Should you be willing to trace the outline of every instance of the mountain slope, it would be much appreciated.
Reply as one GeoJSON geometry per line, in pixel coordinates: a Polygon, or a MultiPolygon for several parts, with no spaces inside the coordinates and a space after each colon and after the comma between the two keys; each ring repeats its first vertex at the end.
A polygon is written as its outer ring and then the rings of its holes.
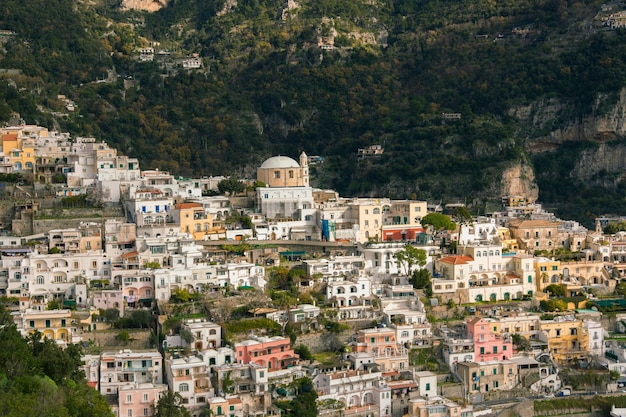
{"type": "Polygon", "coordinates": [[[181,175],[230,173],[252,176],[258,163],[271,154],[297,155],[300,151],[325,156],[325,163],[314,168],[316,185],[335,188],[345,195],[382,195],[396,198],[451,199],[470,197],[492,209],[502,193],[502,173],[512,166],[522,164],[534,166],[542,200],[550,204],[577,201],[560,207],[589,224],[591,215],[620,209],[623,164],[597,165],[595,174],[567,169],[601,156],[587,151],[599,141],[621,144],[623,132],[618,121],[608,129],[596,126],[602,115],[621,111],[620,93],[626,78],[625,34],[620,30],[604,30],[601,17],[610,14],[596,2],[553,0],[511,1],[306,0],[285,2],[274,0],[212,1],[174,0],[156,13],[121,12],[113,0],[92,4],[55,0],[42,28],[36,31],[18,30],[39,14],[38,3],[30,9],[15,0],[8,0],[9,17],[0,16],[0,27],[17,31],[18,37],[6,43],[0,68],[22,68],[26,77],[12,80],[18,88],[30,88],[40,80],[44,87],[33,99],[44,107],[39,118],[81,134],[106,139],[126,153],[139,157],[144,167],[159,167],[181,175]],[[77,101],[81,113],[63,118],[49,116],[58,91],[77,101]],[[385,152],[379,159],[357,160],[357,149],[376,144],[384,145],[385,152]],[[138,62],[138,48],[151,45],[168,54],[157,55],[154,62],[138,62]],[[202,69],[187,71],[180,68],[180,59],[195,52],[202,58],[202,69]],[[59,35],[44,28],[59,25],[67,13],[75,18],[59,35]],[[444,120],[441,113],[461,113],[461,120],[444,120]],[[597,174],[614,180],[591,180],[597,174]],[[572,187],[562,187],[564,177],[572,187]]]}

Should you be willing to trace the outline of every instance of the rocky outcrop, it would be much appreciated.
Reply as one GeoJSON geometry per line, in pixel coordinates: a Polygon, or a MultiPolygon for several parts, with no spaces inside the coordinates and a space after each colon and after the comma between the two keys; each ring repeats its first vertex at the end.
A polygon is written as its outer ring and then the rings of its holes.
{"type": "Polygon", "coordinates": [[[168,5],[169,0],[123,0],[121,4],[120,9],[124,11],[131,10],[138,10],[151,12],[155,12],[168,5]]]}
{"type": "Polygon", "coordinates": [[[533,168],[527,165],[519,163],[513,166],[503,172],[502,179],[502,195],[509,196],[523,197],[528,203],[534,203],[538,197],[539,190],[535,181],[535,176],[533,168]]]}
{"type": "Polygon", "coordinates": [[[613,187],[623,180],[626,173],[626,145],[622,144],[600,143],[597,147],[587,149],[581,153],[579,158],[575,166],[571,172],[571,177],[582,180],[586,183],[609,187],[613,187]]]}
{"type": "Polygon", "coordinates": [[[525,147],[528,152],[539,152],[557,149],[562,143],[570,141],[591,141],[604,142],[626,137],[626,89],[622,89],[617,96],[603,95],[599,96],[594,104],[590,114],[580,117],[567,113],[571,111],[570,107],[556,99],[551,99],[513,108],[509,113],[519,119],[523,125],[529,126],[525,147]]]}

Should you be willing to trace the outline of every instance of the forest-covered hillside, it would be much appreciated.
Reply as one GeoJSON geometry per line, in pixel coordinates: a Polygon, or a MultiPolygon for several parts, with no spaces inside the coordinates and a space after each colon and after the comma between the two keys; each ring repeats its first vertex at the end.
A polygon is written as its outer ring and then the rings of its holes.
{"type": "Polygon", "coordinates": [[[535,167],[542,202],[588,224],[595,215],[622,210],[623,168],[597,166],[595,175],[578,175],[580,152],[594,148],[601,141],[615,147],[625,145],[620,128],[598,136],[579,129],[616,110],[626,79],[626,31],[603,27],[603,18],[620,9],[619,3],[607,8],[597,1],[535,0],[298,0],[173,0],[158,12],[121,11],[117,0],[82,2],[70,0],[5,0],[0,8],[0,28],[16,32],[2,37],[0,55],[0,119],[7,120],[16,111],[27,121],[105,140],[129,155],[139,157],[144,168],[158,167],[180,175],[232,174],[251,177],[260,161],[273,154],[296,156],[302,151],[324,157],[326,162],[313,168],[315,186],[336,188],[342,195],[369,195],[454,201],[467,198],[482,204],[500,200],[502,171],[520,162],[535,167]],[[357,160],[357,149],[377,144],[385,146],[381,158],[357,160]],[[201,69],[182,69],[182,60],[196,53],[201,59],[201,69]],[[57,95],[62,94],[77,102],[77,111],[66,112],[57,95]],[[155,47],[154,61],[140,61],[139,49],[155,47]],[[442,120],[442,113],[461,113],[461,120],[442,120]],[[565,130],[584,133],[554,135],[565,130]]]}

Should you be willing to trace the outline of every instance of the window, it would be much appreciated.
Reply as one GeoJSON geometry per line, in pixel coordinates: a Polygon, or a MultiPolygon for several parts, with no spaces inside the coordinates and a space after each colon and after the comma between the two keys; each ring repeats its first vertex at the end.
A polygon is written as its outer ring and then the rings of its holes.
{"type": "Polygon", "coordinates": [[[149,409],[147,408],[143,408],[143,414],[144,416],[148,416],[150,415],[149,413],[149,409]]]}
{"type": "Polygon", "coordinates": [[[493,371],[493,375],[497,375],[497,368],[494,368],[493,371]]]}
{"type": "Polygon", "coordinates": [[[556,336],[560,336],[561,335],[561,331],[560,329],[556,329],[556,336]]]}
{"type": "Polygon", "coordinates": [[[143,396],[143,402],[148,402],[149,400],[149,395],[146,393],[144,393],[143,396]]]}
{"type": "Polygon", "coordinates": [[[183,383],[179,385],[179,391],[182,392],[188,392],[189,390],[189,385],[187,383],[183,383]]]}
{"type": "Polygon", "coordinates": [[[126,403],[132,403],[132,394],[127,394],[126,397],[126,403]]]}
{"type": "Polygon", "coordinates": [[[280,171],[274,171],[274,178],[276,179],[280,179],[280,171]]]}
{"type": "Polygon", "coordinates": [[[128,409],[127,412],[127,417],[132,417],[132,409],[128,409]]]}
{"type": "Polygon", "coordinates": [[[480,347],[480,354],[483,355],[485,354],[485,349],[484,347],[480,347]]]}
{"type": "Polygon", "coordinates": [[[426,383],[426,386],[425,388],[428,392],[430,389],[430,383],[426,383]]]}
{"type": "Polygon", "coordinates": [[[36,284],[39,285],[43,285],[45,282],[45,280],[43,276],[37,276],[36,279],[36,284]]]}
{"type": "Polygon", "coordinates": [[[293,170],[289,170],[288,174],[290,179],[293,179],[294,178],[294,174],[293,170]]]}
{"type": "Polygon", "coordinates": [[[29,326],[30,328],[34,328],[35,326],[35,322],[34,320],[30,320],[29,322],[29,326]]]}
{"type": "Polygon", "coordinates": [[[494,354],[498,353],[498,349],[497,346],[493,346],[493,352],[494,354]]]}

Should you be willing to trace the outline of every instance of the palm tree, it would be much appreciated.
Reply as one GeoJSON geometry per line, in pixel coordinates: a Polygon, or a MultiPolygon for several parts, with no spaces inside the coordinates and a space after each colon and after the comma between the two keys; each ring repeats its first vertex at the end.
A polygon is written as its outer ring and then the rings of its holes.
{"type": "Polygon", "coordinates": [[[188,411],[183,405],[183,400],[182,396],[178,393],[167,390],[161,397],[158,401],[154,411],[154,417],[192,417],[188,411]]]}

